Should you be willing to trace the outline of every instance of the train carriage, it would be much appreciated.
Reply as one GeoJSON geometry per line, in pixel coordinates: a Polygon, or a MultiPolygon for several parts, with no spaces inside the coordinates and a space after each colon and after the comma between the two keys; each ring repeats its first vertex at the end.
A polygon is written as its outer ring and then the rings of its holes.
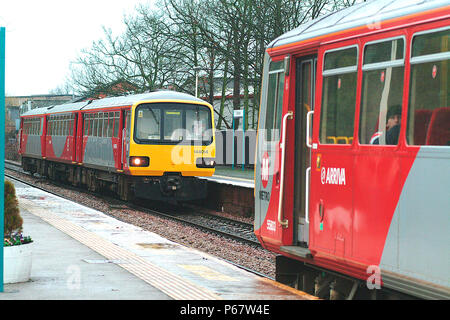
{"type": "Polygon", "coordinates": [[[172,201],[181,201],[206,198],[206,181],[194,178],[198,176],[210,176],[214,173],[215,161],[214,119],[212,106],[202,100],[186,94],[169,91],[159,91],[151,93],[108,98],[60,105],[32,110],[22,115],[19,152],[22,157],[22,163],[25,170],[55,179],[66,180],[75,185],[83,185],[94,191],[109,189],[115,192],[123,199],[137,197],[155,200],[172,201]]]}
{"type": "Polygon", "coordinates": [[[19,154],[26,154],[28,157],[39,158],[45,157],[45,136],[43,135],[45,123],[45,117],[42,112],[47,108],[41,109],[36,109],[29,112],[21,119],[21,126],[19,130],[19,154]]]}
{"type": "MultiPolygon", "coordinates": [[[[363,287],[370,289],[378,286],[399,293],[422,298],[450,298],[449,232],[450,184],[450,125],[449,64],[450,6],[447,0],[396,1],[376,0],[351,7],[312,21],[279,37],[269,44],[265,56],[255,171],[255,233],[264,247],[280,254],[277,260],[277,279],[293,283],[308,292],[321,295],[353,297],[363,287]]],[[[375,296],[378,290],[368,290],[364,294],[375,296]]]]}

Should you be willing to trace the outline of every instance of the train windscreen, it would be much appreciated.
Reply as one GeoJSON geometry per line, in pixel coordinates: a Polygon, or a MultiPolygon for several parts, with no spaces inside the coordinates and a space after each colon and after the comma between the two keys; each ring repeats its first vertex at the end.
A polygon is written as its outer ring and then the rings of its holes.
{"type": "Polygon", "coordinates": [[[136,108],[135,117],[135,123],[134,138],[137,143],[144,144],[191,144],[208,145],[212,143],[213,137],[211,115],[210,109],[207,106],[175,103],[153,103],[140,105],[136,108]]]}

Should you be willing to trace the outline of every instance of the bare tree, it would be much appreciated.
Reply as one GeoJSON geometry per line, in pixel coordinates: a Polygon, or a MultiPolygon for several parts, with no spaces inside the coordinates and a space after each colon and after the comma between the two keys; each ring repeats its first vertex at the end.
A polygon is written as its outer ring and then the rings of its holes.
{"type": "Polygon", "coordinates": [[[221,84],[222,99],[218,112],[218,129],[224,123],[230,127],[223,116],[227,84],[233,82],[233,109],[240,109],[243,102],[246,118],[245,127],[255,127],[258,111],[264,52],[269,42],[303,23],[364,0],[257,0],[159,0],[157,10],[153,10],[148,6],[137,7],[136,14],[123,19],[127,30],[121,35],[113,36],[111,30],[105,29],[104,38],[93,43],[91,48],[83,50],[72,69],[72,83],[77,92],[94,93],[99,90],[107,90],[108,84],[120,81],[129,82],[138,92],[170,87],[178,91],[193,93],[195,89],[195,75],[194,67],[199,66],[201,70],[199,92],[213,105],[215,88],[217,78],[222,79],[221,84]],[[249,96],[253,90],[253,101],[249,96]]]}

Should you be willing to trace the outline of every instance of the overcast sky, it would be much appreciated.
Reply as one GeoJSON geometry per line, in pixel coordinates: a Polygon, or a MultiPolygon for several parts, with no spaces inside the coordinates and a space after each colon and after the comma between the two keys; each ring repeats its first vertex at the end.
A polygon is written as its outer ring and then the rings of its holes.
{"type": "Polygon", "coordinates": [[[0,0],[0,26],[6,27],[6,58],[5,83],[7,96],[18,96],[42,94],[46,94],[51,90],[63,85],[66,78],[69,74],[69,64],[75,60],[81,49],[91,47],[92,42],[100,39],[103,35],[102,25],[111,29],[115,35],[123,32],[123,17],[132,13],[138,4],[152,3],[152,0],[0,0]]]}

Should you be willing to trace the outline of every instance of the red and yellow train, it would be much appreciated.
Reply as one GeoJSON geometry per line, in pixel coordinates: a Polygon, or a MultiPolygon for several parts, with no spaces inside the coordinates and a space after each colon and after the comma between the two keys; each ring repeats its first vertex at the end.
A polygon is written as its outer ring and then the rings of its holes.
{"type": "Polygon", "coordinates": [[[375,0],[356,5],[304,24],[272,41],[266,50],[255,166],[255,233],[264,247],[281,255],[277,260],[277,279],[289,282],[310,293],[332,297],[374,297],[393,293],[429,299],[450,299],[450,89],[450,44],[450,6],[448,0],[405,1],[375,0]]]}
{"type": "Polygon", "coordinates": [[[89,190],[96,191],[107,189],[117,193],[121,199],[128,200],[135,197],[165,201],[183,201],[204,198],[207,193],[206,180],[195,179],[199,176],[210,176],[214,173],[215,144],[213,110],[211,105],[190,95],[171,91],[158,91],[149,93],[107,98],[59,105],[31,110],[21,115],[21,124],[19,134],[19,152],[24,170],[54,179],[67,181],[77,186],[86,186],[89,190]]]}

